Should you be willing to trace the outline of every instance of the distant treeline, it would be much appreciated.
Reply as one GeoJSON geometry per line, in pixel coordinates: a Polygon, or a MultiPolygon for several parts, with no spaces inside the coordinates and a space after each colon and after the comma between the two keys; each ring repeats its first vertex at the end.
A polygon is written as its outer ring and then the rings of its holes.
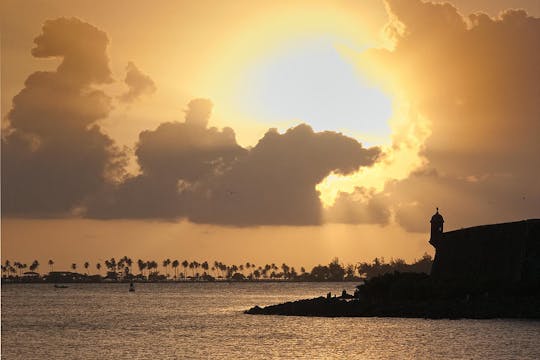
{"type": "Polygon", "coordinates": [[[96,262],[93,267],[88,261],[83,263],[81,267],[76,263],[72,263],[69,271],[54,271],[55,262],[51,259],[46,263],[50,271],[42,274],[38,272],[41,265],[36,259],[30,265],[17,261],[6,260],[2,266],[2,278],[4,282],[89,282],[112,281],[287,281],[359,281],[372,278],[382,274],[397,272],[413,272],[429,274],[431,268],[432,260],[431,255],[425,254],[422,258],[408,265],[403,259],[392,259],[387,263],[381,258],[376,258],[370,263],[362,262],[355,265],[340,263],[338,258],[333,259],[328,265],[317,265],[308,272],[303,266],[298,270],[284,263],[279,266],[273,263],[261,265],[248,262],[237,265],[233,264],[229,265],[219,261],[212,262],[184,261],[165,259],[159,263],[154,260],[145,260],[139,259],[135,261],[126,256],[117,259],[113,257],[102,262],[96,262]]]}

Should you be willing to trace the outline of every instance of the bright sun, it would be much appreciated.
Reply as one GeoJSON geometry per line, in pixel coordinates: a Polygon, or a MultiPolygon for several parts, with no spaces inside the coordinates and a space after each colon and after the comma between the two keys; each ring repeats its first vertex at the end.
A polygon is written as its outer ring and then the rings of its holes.
{"type": "Polygon", "coordinates": [[[374,143],[381,139],[386,140],[390,137],[389,119],[392,115],[391,99],[379,89],[369,85],[367,80],[361,78],[359,73],[355,71],[354,64],[342,55],[331,40],[317,39],[293,44],[283,47],[246,69],[239,88],[237,101],[249,116],[274,126],[279,125],[289,126],[293,123],[304,122],[310,125],[317,131],[326,130],[342,131],[347,135],[356,137],[363,142],[374,143]]]}

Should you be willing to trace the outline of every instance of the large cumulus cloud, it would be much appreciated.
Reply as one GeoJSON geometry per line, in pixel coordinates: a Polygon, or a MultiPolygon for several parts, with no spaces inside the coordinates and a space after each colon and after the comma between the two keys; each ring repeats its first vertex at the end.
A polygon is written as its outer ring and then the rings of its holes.
{"type": "Polygon", "coordinates": [[[263,224],[268,225],[313,225],[322,223],[322,207],[315,186],[332,172],[345,175],[355,172],[362,166],[371,166],[376,160],[380,151],[377,147],[366,149],[357,141],[338,133],[328,131],[315,133],[309,125],[301,124],[281,134],[274,129],[269,130],[256,146],[239,159],[230,169],[214,179],[204,188],[206,196],[190,217],[191,221],[241,225],[263,224]]]}
{"type": "MultiPolygon", "coordinates": [[[[171,220],[188,219],[195,222],[241,226],[294,224],[299,225],[320,224],[322,208],[315,186],[330,173],[347,174],[374,163],[380,151],[377,147],[366,149],[356,140],[334,132],[315,132],[307,125],[299,125],[281,134],[271,128],[253,149],[245,149],[237,144],[232,128],[219,129],[208,126],[213,104],[208,99],[195,99],[188,103],[184,121],[164,123],[155,129],[141,132],[134,153],[141,172],[137,175],[125,176],[125,155],[116,148],[113,140],[103,133],[97,122],[109,115],[112,98],[94,86],[112,82],[106,51],[108,40],[104,32],[78,19],[62,18],[46,22],[32,52],[35,57],[59,57],[62,61],[55,72],[37,72],[29,76],[22,91],[13,100],[13,107],[8,116],[9,126],[2,140],[2,210],[4,216],[46,217],[76,215],[102,219],[130,218],[171,220]]],[[[129,90],[120,100],[129,102],[155,89],[153,81],[130,63],[126,80],[129,90]]]]}
{"type": "Polygon", "coordinates": [[[315,133],[308,125],[299,125],[281,134],[271,128],[253,149],[244,149],[236,143],[234,131],[228,127],[222,130],[207,127],[208,118],[211,112],[211,103],[204,99],[196,99],[189,103],[185,121],[162,124],[156,130],[142,132],[135,152],[142,174],[128,179],[91,206],[89,215],[102,218],[156,218],[169,219],[186,218],[194,222],[241,226],[295,224],[293,225],[321,224],[321,206],[315,185],[331,172],[347,174],[356,171],[359,167],[372,165],[379,153],[379,148],[366,149],[355,140],[334,132],[315,133]]]}
{"type": "Polygon", "coordinates": [[[38,71],[29,76],[23,89],[13,100],[13,106],[7,117],[9,124],[2,137],[2,216],[64,216],[75,210],[83,201],[121,171],[122,156],[111,139],[102,132],[96,122],[107,116],[111,108],[111,99],[103,91],[95,89],[93,85],[111,82],[111,78],[106,51],[108,40],[106,34],[93,26],[75,18],[45,21],[42,34],[36,38],[32,54],[36,57],[57,57],[62,59],[56,71],[50,72],[38,71]]]}
{"type": "Polygon", "coordinates": [[[463,17],[452,4],[436,4],[413,0],[387,0],[391,20],[386,30],[394,37],[395,47],[391,50],[369,50],[364,56],[363,61],[376,64],[383,71],[389,83],[405,92],[413,109],[431,121],[431,135],[424,145],[423,155],[428,163],[405,180],[389,182],[383,192],[398,223],[412,231],[427,231],[426,221],[436,206],[442,207],[451,227],[469,226],[474,224],[513,220],[538,216],[540,212],[540,167],[536,164],[540,151],[540,19],[530,17],[524,10],[506,10],[496,19],[480,13],[463,17]]]}
{"type": "Polygon", "coordinates": [[[243,155],[247,151],[236,143],[234,131],[230,128],[219,129],[206,127],[213,103],[206,99],[197,99],[189,102],[185,122],[162,123],[156,130],[143,131],[140,135],[135,151],[141,174],[127,178],[121,183],[109,189],[90,203],[88,216],[100,218],[148,218],[172,220],[186,216],[194,200],[191,194],[210,178],[217,176],[231,166],[237,158],[243,155]]]}

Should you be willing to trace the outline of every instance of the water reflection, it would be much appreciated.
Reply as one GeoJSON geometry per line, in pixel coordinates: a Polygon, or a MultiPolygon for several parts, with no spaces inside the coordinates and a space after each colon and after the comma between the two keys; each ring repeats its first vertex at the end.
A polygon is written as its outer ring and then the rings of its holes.
{"type": "Polygon", "coordinates": [[[49,284],[2,286],[2,356],[7,359],[46,358],[50,359],[147,358],[225,358],[246,359],[291,358],[308,359],[347,358],[384,359],[388,358],[413,359],[483,358],[496,359],[521,358],[540,358],[540,322],[505,320],[439,320],[360,318],[315,318],[260,316],[243,315],[242,311],[256,304],[263,306],[279,302],[322,295],[329,291],[339,294],[344,288],[349,292],[353,292],[354,284],[333,283],[233,284],[137,284],[136,292],[129,293],[127,284],[73,284],[67,289],[56,290],[49,284]]]}

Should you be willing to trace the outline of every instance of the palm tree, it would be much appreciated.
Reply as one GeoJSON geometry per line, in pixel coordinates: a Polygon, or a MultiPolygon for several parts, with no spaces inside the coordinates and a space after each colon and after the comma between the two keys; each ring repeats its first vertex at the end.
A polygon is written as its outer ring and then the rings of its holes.
{"type": "Polygon", "coordinates": [[[120,258],[117,264],[117,268],[118,270],[122,270],[124,267],[125,260],[124,258],[120,258]]]}
{"type": "Polygon", "coordinates": [[[126,263],[129,268],[129,272],[132,273],[132,266],[133,262],[131,258],[128,258],[126,255],[125,260],[126,263]]]}
{"type": "Polygon", "coordinates": [[[71,265],[71,269],[75,272],[76,268],[77,268],[77,264],[76,263],[72,263],[71,265]]]}
{"type": "Polygon", "coordinates": [[[297,276],[298,275],[294,267],[291,267],[289,275],[289,279],[295,279],[297,276]]]}
{"type": "Polygon", "coordinates": [[[290,277],[289,274],[290,269],[288,265],[284,263],[281,266],[281,268],[283,272],[283,277],[286,279],[290,277]]]}
{"type": "Polygon", "coordinates": [[[30,266],[30,271],[34,271],[33,272],[37,270],[40,264],[39,264],[38,260],[34,260],[30,266]]]}
{"type": "Polygon", "coordinates": [[[155,269],[154,273],[157,275],[158,273],[159,275],[158,267],[158,263],[156,261],[152,260],[147,262],[147,268],[149,271],[149,277],[151,272],[152,273],[150,270],[155,269]]]}
{"type": "Polygon", "coordinates": [[[15,268],[19,270],[19,277],[21,273],[22,264],[18,261],[14,261],[13,266],[15,268]]]}
{"type": "Polygon", "coordinates": [[[86,271],[86,274],[88,274],[88,269],[90,265],[88,261],[87,260],[84,264],[84,267],[86,271]]]}
{"type": "Polygon", "coordinates": [[[229,267],[225,264],[220,262],[220,265],[219,270],[221,271],[221,275],[222,277],[227,276],[228,269],[229,267]]]}
{"type": "Polygon", "coordinates": [[[144,276],[144,269],[145,269],[147,264],[146,263],[146,262],[140,259],[138,259],[137,262],[138,267],[142,276],[144,276]]]}
{"type": "Polygon", "coordinates": [[[189,262],[186,260],[184,260],[181,264],[184,269],[184,278],[186,278],[186,271],[189,265],[189,262]]]}
{"type": "Polygon", "coordinates": [[[109,264],[108,268],[109,267],[111,272],[116,272],[117,270],[117,263],[114,257],[113,257],[109,260],[109,264]]]}
{"type": "Polygon", "coordinates": [[[175,276],[174,274],[174,279],[177,280],[177,269],[179,265],[180,264],[178,260],[175,259],[172,263],[172,266],[174,270],[175,276]]]}
{"type": "Polygon", "coordinates": [[[168,272],[168,267],[171,263],[171,260],[168,258],[162,261],[164,262],[162,263],[164,268],[165,268],[165,275],[167,279],[169,275],[168,272]]]}
{"type": "Polygon", "coordinates": [[[51,259],[49,259],[48,262],[48,264],[50,268],[50,272],[53,272],[54,261],[51,259]]]}
{"type": "Polygon", "coordinates": [[[205,271],[206,273],[209,269],[209,265],[207,261],[204,261],[201,265],[201,266],[205,271]]]}
{"type": "Polygon", "coordinates": [[[101,273],[100,270],[101,272],[101,267],[102,267],[101,263],[97,262],[99,263],[96,263],[96,269],[97,269],[99,274],[101,273]]]}

